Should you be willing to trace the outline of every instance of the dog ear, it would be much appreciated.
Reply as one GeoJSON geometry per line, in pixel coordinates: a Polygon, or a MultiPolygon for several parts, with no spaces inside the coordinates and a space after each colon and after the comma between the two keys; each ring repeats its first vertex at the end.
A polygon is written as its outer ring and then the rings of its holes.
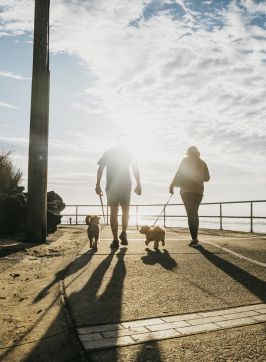
{"type": "Polygon", "coordinates": [[[87,215],[85,219],[86,224],[89,225],[90,225],[91,217],[91,215],[87,215]]]}

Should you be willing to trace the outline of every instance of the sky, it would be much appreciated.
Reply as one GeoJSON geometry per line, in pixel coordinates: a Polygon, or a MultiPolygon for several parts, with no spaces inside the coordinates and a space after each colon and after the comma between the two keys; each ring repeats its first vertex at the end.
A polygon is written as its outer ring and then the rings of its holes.
{"type": "MultiPolygon", "coordinates": [[[[67,204],[91,204],[100,202],[94,192],[96,178],[97,162],[105,149],[115,144],[118,134],[124,132],[128,134],[140,169],[143,191],[142,197],[133,196],[132,201],[138,203],[165,203],[168,198],[168,187],[188,147],[194,144],[200,150],[202,159],[208,164],[211,180],[205,187],[204,202],[266,199],[266,102],[266,1],[242,0],[235,1],[163,0],[52,0],[50,12],[50,60],[51,82],[50,107],[48,189],[58,192],[67,204]]],[[[14,163],[24,172],[23,185],[27,188],[27,165],[31,87],[34,6],[33,0],[0,0],[0,147],[13,151],[14,163]]],[[[172,201],[180,203],[180,196],[177,191],[172,201]]]]}

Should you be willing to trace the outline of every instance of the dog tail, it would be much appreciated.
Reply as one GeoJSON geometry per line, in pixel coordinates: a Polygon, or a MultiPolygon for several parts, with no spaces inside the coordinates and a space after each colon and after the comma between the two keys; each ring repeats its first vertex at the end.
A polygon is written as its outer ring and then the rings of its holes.
{"type": "Polygon", "coordinates": [[[91,215],[87,215],[85,219],[86,224],[89,225],[90,225],[90,223],[91,215]]]}

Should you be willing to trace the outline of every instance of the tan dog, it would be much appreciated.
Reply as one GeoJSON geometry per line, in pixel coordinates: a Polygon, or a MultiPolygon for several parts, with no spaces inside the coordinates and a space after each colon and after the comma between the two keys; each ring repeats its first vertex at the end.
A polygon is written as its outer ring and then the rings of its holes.
{"type": "Polygon", "coordinates": [[[97,245],[99,237],[100,231],[100,217],[96,215],[90,216],[92,215],[87,215],[85,221],[88,226],[87,232],[89,240],[90,240],[90,248],[93,248],[96,252],[97,250],[97,245]]]}
{"type": "Polygon", "coordinates": [[[153,228],[150,227],[146,225],[144,226],[142,226],[139,231],[140,231],[141,234],[145,234],[146,235],[146,239],[145,244],[147,245],[150,243],[148,242],[154,241],[154,249],[158,249],[159,245],[159,242],[162,241],[162,244],[164,247],[165,243],[165,231],[162,227],[158,226],[156,226],[153,228]]]}

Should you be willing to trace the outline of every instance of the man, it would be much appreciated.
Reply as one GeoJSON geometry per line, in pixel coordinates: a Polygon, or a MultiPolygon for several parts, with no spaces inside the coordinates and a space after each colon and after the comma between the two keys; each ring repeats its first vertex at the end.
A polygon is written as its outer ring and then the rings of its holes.
{"type": "Polygon", "coordinates": [[[111,211],[110,220],[113,237],[113,241],[110,248],[119,248],[118,231],[118,211],[120,205],[122,209],[122,231],[119,237],[121,241],[121,245],[128,245],[127,234],[127,230],[129,218],[129,213],[131,190],[131,185],[130,168],[131,166],[137,185],[134,191],[137,195],[141,195],[141,188],[139,171],[137,165],[133,161],[129,151],[125,146],[116,146],[118,147],[113,147],[105,151],[103,155],[98,162],[97,181],[95,190],[98,195],[102,196],[103,194],[100,184],[104,168],[106,167],[106,185],[107,201],[111,211]]]}

